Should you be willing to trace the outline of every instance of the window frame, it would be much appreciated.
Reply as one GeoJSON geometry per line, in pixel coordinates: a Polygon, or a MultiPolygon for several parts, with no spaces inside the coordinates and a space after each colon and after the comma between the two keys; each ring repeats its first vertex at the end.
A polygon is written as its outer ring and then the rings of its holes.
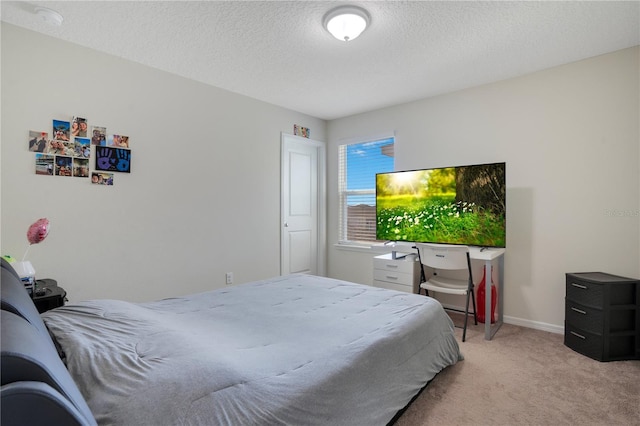
{"type": "MultiPolygon", "coordinates": [[[[356,145],[361,145],[391,140],[390,144],[395,145],[397,141],[394,133],[387,133],[373,136],[341,141],[338,147],[338,206],[339,211],[338,220],[338,245],[344,247],[349,246],[368,247],[381,242],[375,239],[375,217],[373,224],[374,225],[373,234],[374,239],[368,240],[350,240],[348,231],[349,219],[349,215],[348,211],[349,207],[348,200],[350,196],[372,196],[375,198],[376,191],[375,184],[375,180],[372,188],[360,189],[347,189],[347,174],[348,170],[347,157],[347,150],[349,146],[356,145]]],[[[395,156],[392,151],[393,163],[390,170],[386,168],[375,170],[374,175],[381,172],[395,171],[395,156]]]]}

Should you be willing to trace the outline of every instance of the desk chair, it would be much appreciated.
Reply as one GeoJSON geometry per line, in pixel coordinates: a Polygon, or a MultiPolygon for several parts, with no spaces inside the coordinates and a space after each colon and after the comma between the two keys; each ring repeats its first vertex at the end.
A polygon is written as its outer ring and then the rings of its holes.
{"type": "Polygon", "coordinates": [[[469,313],[469,303],[471,298],[473,306],[473,313],[475,325],[477,325],[476,306],[471,265],[469,254],[469,248],[465,246],[434,244],[428,244],[422,243],[416,245],[421,263],[434,269],[434,275],[427,280],[423,272],[422,276],[424,281],[420,285],[420,289],[424,289],[428,297],[430,291],[463,296],[466,296],[466,302],[464,310],[452,308],[444,308],[447,310],[459,312],[463,312],[465,316],[462,340],[464,342],[466,338],[466,332],[469,313]],[[467,279],[451,278],[438,274],[438,270],[458,270],[467,272],[467,279]]]}

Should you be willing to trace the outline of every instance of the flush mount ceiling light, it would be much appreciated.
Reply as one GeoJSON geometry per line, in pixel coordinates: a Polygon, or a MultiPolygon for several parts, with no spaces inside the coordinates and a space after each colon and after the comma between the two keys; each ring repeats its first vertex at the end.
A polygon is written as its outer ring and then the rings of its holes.
{"type": "Polygon", "coordinates": [[[358,37],[369,25],[370,19],[368,12],[360,7],[354,6],[341,6],[329,11],[325,16],[323,20],[323,24],[327,31],[340,41],[350,41],[358,37]]]}
{"type": "Polygon", "coordinates": [[[54,26],[61,26],[63,21],[63,16],[59,13],[54,10],[48,8],[42,7],[37,7],[34,9],[34,13],[43,19],[47,23],[54,26]]]}

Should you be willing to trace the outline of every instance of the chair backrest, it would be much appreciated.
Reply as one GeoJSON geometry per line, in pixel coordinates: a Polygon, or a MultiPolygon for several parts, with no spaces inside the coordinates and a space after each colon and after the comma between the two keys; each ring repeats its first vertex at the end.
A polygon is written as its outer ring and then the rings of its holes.
{"type": "Polygon", "coordinates": [[[470,266],[469,249],[467,246],[453,245],[431,244],[421,243],[415,245],[419,251],[421,263],[434,269],[457,270],[471,270],[470,266]]]}

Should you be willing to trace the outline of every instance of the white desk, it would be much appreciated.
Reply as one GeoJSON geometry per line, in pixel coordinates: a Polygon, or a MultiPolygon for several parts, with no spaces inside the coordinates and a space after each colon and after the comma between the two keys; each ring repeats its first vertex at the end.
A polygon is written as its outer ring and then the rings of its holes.
{"type": "MultiPolygon", "coordinates": [[[[484,249],[476,246],[469,246],[469,251],[470,259],[475,260],[484,261],[485,277],[487,277],[487,288],[485,302],[485,340],[491,340],[503,323],[504,291],[504,256],[507,249],[501,248],[488,248],[484,249]],[[498,295],[497,302],[498,316],[495,323],[491,325],[491,282],[493,261],[498,259],[498,281],[497,285],[498,295]]],[[[406,253],[415,251],[411,243],[400,243],[396,244],[383,246],[387,251],[392,250],[406,253]]],[[[482,303],[482,301],[476,300],[477,304],[482,303]]]]}
{"type": "MultiPolygon", "coordinates": [[[[485,340],[491,340],[503,323],[504,290],[504,255],[506,250],[503,248],[490,248],[482,250],[478,247],[469,246],[469,254],[471,259],[484,261],[485,275],[486,279],[485,306],[485,340]],[[497,306],[498,314],[495,324],[491,324],[491,290],[492,262],[498,258],[498,284],[497,282],[498,298],[497,306]]],[[[476,303],[483,303],[479,299],[476,303]]]]}

